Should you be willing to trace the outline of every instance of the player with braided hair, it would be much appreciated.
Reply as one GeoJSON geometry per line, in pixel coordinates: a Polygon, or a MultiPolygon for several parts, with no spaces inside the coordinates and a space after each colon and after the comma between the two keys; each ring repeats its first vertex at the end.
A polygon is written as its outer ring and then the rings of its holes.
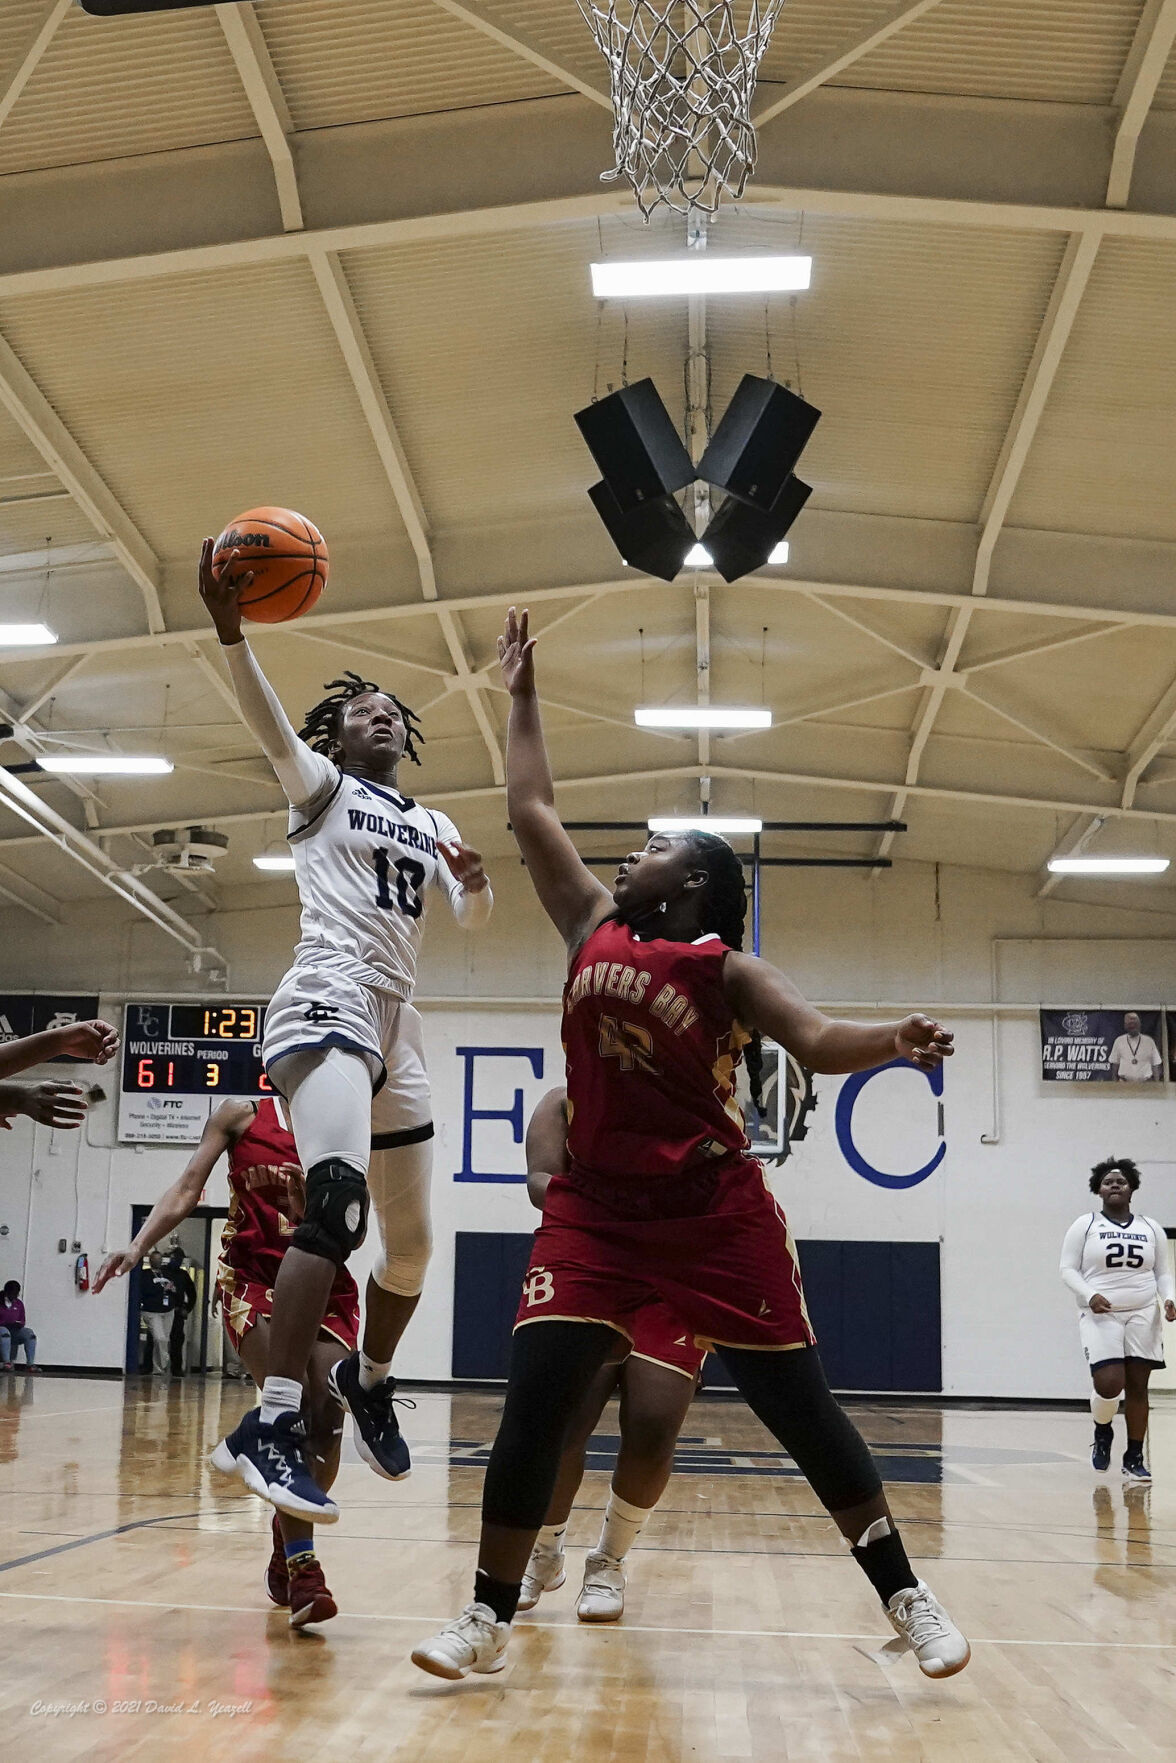
{"type": "Polygon", "coordinates": [[[507,764],[508,811],[532,884],[569,950],[562,1033],[567,1053],[568,1167],[549,1181],[519,1309],[503,1416],[487,1469],[473,1602],[412,1655],[421,1668],[448,1679],[501,1669],[527,1563],[551,1498],[566,1434],[593,1381],[643,1307],[658,1299],[684,1320],[696,1343],[713,1346],[746,1400],[805,1475],[880,1597],[896,1635],[890,1650],[911,1648],[927,1676],[944,1677],[964,1668],[969,1645],[928,1587],[913,1573],[869,1451],[827,1386],[815,1345],[791,1234],[748,1147],[734,1079],[749,1032],[759,1027],[812,1071],[841,1074],[869,1069],[899,1056],[928,1071],[952,1052],[952,1035],[923,1014],[876,1026],[834,1021],[809,1004],[783,973],[735,947],[743,925],[741,868],[713,835],[655,835],[622,863],[611,892],[587,869],[558,818],[540,719],[527,614],[512,610],[498,649],[511,701],[507,764]]]}
{"type": "Polygon", "coordinates": [[[453,822],[402,792],[397,777],[402,758],[419,764],[420,721],[398,698],[352,672],[332,682],[297,736],[242,635],[239,595],[252,579],[235,551],[217,568],[208,539],[200,562],[200,592],[217,631],[244,719],[260,743],[290,803],[289,834],[301,904],[301,941],[268,1009],[262,1055],[273,1087],[284,1097],[306,1182],[305,1209],[275,1279],[263,1400],[216,1449],[212,1460],[288,1515],[330,1523],[339,1509],[309,1473],[299,1412],[307,1366],[337,1271],[364,1238],[370,1201],[379,1228],[380,1252],[367,1286],[362,1349],[337,1363],[331,1375],[331,1392],[351,1410],[359,1453],[380,1475],[398,1480],[410,1471],[409,1453],[395,1417],[393,1354],[419,1299],[431,1247],[428,1197],[433,1126],[421,1020],[412,1003],[426,902],[432,888],[442,889],[460,925],[475,929],[488,920],[493,899],[479,853],[462,843],[453,822]]]}

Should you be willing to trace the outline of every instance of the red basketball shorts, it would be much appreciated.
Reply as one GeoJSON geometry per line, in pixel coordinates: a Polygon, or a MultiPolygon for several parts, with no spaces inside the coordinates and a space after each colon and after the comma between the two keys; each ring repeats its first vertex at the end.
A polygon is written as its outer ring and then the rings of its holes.
{"type": "MultiPolygon", "coordinates": [[[[225,1328],[233,1347],[239,1352],[245,1336],[260,1320],[269,1320],[273,1306],[273,1287],[251,1277],[246,1271],[230,1266],[222,1260],[218,1270],[218,1285],[222,1299],[222,1312],[225,1328]]],[[[356,1349],[360,1322],[358,1300],[332,1290],[320,1328],[350,1352],[356,1349]]]]}
{"type": "MultiPolygon", "coordinates": [[[[770,1193],[759,1163],[736,1157],[683,1183],[703,1198],[690,1216],[648,1216],[649,1207],[629,1205],[624,1188],[615,1187],[612,1205],[607,1194],[586,1191],[590,1176],[553,1176],[546,1193],[543,1222],[536,1234],[515,1327],[547,1319],[599,1322],[615,1328],[637,1346],[641,1315],[655,1301],[668,1309],[678,1328],[699,1347],[722,1346],[781,1350],[816,1344],[805,1305],[797,1255],[783,1214],[770,1193]]],[[[634,1182],[633,1198],[647,1199],[648,1189],[634,1182]]]]}

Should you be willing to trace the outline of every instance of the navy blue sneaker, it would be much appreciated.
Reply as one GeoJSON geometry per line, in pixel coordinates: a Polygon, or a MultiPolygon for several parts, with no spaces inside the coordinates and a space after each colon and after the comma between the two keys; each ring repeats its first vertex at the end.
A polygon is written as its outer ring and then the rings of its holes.
{"type": "Polygon", "coordinates": [[[329,1389],[352,1414],[355,1444],[362,1459],[380,1476],[396,1481],[406,1478],[411,1470],[410,1454],[394,1411],[394,1401],[400,1401],[407,1407],[416,1406],[409,1399],[395,1397],[395,1379],[388,1377],[369,1390],[362,1389],[360,1382],[359,1352],[355,1352],[335,1364],[328,1376],[329,1389]]]}
{"type": "Polygon", "coordinates": [[[1122,1475],[1125,1482],[1151,1483],[1152,1478],[1151,1473],[1144,1459],[1141,1445],[1129,1446],[1122,1459],[1122,1475]]]}
{"type": "Polygon", "coordinates": [[[1113,1426],[1109,1424],[1096,1424],[1094,1430],[1094,1441],[1091,1460],[1093,1469],[1097,1472],[1103,1473],[1109,1470],[1113,1443],[1113,1426]]]}
{"type": "Polygon", "coordinates": [[[313,1481],[305,1455],[306,1427],[300,1416],[291,1412],[282,1413],[271,1426],[261,1423],[259,1407],[246,1414],[235,1430],[219,1443],[209,1458],[213,1466],[224,1473],[237,1474],[247,1487],[282,1512],[318,1523],[333,1523],[339,1518],[339,1508],[313,1481]]]}

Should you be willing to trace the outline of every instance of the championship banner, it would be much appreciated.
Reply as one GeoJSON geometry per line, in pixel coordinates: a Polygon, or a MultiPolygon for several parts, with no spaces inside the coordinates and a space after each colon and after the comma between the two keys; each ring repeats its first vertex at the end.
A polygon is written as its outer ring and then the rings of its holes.
{"type": "Polygon", "coordinates": [[[1163,1081],[1162,1016],[1160,1010],[1043,1010],[1039,1012],[1042,1053],[1042,1080],[1070,1082],[1156,1083],[1163,1081]]]}
{"type": "MultiPolygon", "coordinates": [[[[99,1001],[97,996],[30,994],[0,995],[0,1045],[34,1034],[94,1019],[98,1016],[99,1001]]],[[[65,1055],[49,1063],[79,1063],[73,1056],[65,1055]]]]}

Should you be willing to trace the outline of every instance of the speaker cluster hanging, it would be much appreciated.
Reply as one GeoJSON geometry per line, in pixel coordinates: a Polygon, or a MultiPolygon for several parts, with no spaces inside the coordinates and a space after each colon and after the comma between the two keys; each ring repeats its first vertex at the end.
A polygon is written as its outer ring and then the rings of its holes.
{"type": "Polygon", "coordinates": [[[633,383],[577,412],[574,418],[602,476],[588,493],[624,561],[664,580],[674,580],[696,538],[675,497],[675,493],[698,479],[726,492],[701,539],[719,574],[729,583],[764,566],[807,502],[812,488],[795,476],[795,467],[822,413],[777,382],[748,374],[742,378],[696,469],[651,378],[633,383]]]}

